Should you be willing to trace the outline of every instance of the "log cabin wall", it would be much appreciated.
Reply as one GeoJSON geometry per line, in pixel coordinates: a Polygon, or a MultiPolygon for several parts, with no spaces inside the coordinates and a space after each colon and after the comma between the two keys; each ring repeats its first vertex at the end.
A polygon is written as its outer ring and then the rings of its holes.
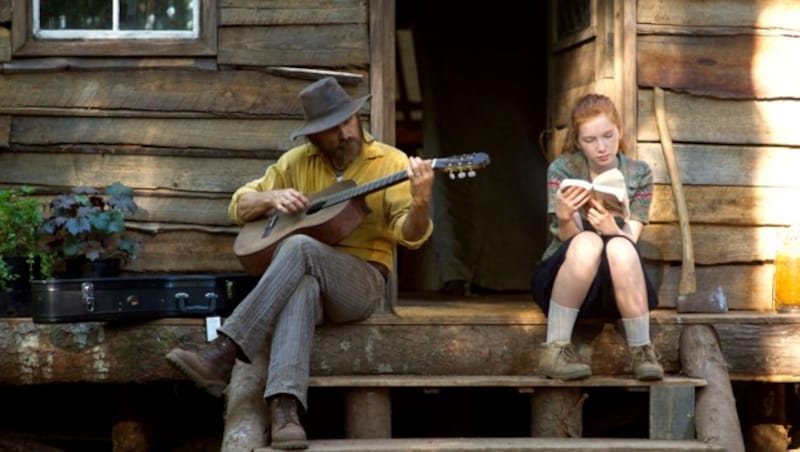
{"type": "MultiPolygon", "coordinates": [[[[0,0],[0,187],[34,186],[44,202],[57,193],[79,185],[103,187],[117,180],[134,188],[141,211],[127,224],[145,243],[138,259],[127,264],[125,270],[139,272],[225,272],[242,270],[230,249],[238,229],[227,218],[226,210],[231,193],[242,183],[262,175],[265,168],[283,152],[301,142],[290,142],[289,133],[302,122],[302,111],[296,94],[322,71],[336,71],[343,86],[355,97],[373,91],[372,111],[384,101],[373,89],[388,90],[383,80],[370,84],[370,6],[394,2],[359,0],[201,0],[216,22],[214,30],[203,30],[213,38],[210,48],[199,55],[164,54],[140,55],[135,45],[99,58],[80,55],[79,45],[65,48],[64,54],[42,55],[40,50],[16,51],[14,20],[24,20],[27,3],[0,0]]],[[[393,16],[389,13],[386,26],[393,31],[393,16]]]]}
{"type": "Polygon", "coordinates": [[[706,294],[721,285],[732,309],[772,310],[773,258],[787,225],[800,221],[795,202],[800,191],[796,169],[800,167],[800,128],[796,119],[800,116],[800,88],[795,75],[800,46],[800,3],[788,0],[637,0],[636,61],[638,74],[637,133],[639,157],[648,161],[654,170],[656,185],[650,225],[643,230],[642,247],[645,257],[659,263],[654,270],[660,281],[660,299],[663,306],[674,306],[680,272],[681,244],[678,222],[654,114],[653,87],[664,88],[668,125],[680,166],[691,226],[697,270],[697,294],[706,294]]]}

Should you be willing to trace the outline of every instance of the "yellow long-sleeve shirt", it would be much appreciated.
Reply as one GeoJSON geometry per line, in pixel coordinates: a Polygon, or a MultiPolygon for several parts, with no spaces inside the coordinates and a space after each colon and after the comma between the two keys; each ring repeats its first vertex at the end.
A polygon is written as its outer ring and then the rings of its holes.
{"type": "MultiPolygon", "coordinates": [[[[410,241],[403,239],[402,231],[411,203],[409,182],[407,180],[366,196],[365,201],[371,211],[360,226],[349,236],[335,245],[337,249],[368,261],[380,263],[390,270],[393,266],[395,247],[399,244],[411,249],[419,248],[431,235],[434,226],[430,220],[427,231],[420,240],[410,241]]],[[[264,176],[245,184],[233,194],[228,210],[229,217],[239,225],[245,223],[238,217],[237,206],[240,197],[246,192],[258,192],[288,188],[293,188],[310,196],[336,183],[336,175],[319,149],[309,142],[285,152],[277,162],[267,168],[264,176]]],[[[402,151],[373,139],[362,146],[362,152],[347,169],[342,176],[343,180],[351,180],[360,185],[405,170],[408,165],[408,158],[402,151]]]]}

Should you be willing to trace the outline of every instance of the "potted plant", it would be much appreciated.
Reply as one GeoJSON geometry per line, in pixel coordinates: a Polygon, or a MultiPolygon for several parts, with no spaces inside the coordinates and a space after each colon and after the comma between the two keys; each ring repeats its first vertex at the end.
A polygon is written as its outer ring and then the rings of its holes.
{"type": "Polygon", "coordinates": [[[38,243],[37,230],[42,224],[43,204],[33,197],[34,189],[23,185],[20,189],[8,189],[0,190],[0,298],[1,314],[12,316],[29,314],[30,280],[50,277],[52,257],[48,251],[38,243]]]}
{"type": "Polygon", "coordinates": [[[125,221],[125,212],[136,213],[138,207],[134,201],[134,191],[120,182],[114,182],[102,192],[92,187],[75,187],[68,193],[59,195],[49,203],[50,215],[43,223],[39,230],[41,240],[63,264],[63,276],[70,277],[117,276],[122,262],[135,259],[142,244],[126,232],[125,221]]]}

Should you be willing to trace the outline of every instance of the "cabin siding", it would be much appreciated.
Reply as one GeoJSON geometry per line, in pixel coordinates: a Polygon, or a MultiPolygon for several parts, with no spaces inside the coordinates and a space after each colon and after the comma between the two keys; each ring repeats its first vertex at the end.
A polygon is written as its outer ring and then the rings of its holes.
{"type": "Polygon", "coordinates": [[[71,187],[82,185],[102,187],[117,180],[134,188],[140,212],[129,217],[128,226],[145,243],[138,259],[126,264],[124,270],[136,272],[230,272],[242,269],[230,250],[238,228],[227,218],[227,204],[233,191],[244,182],[261,176],[267,166],[288,149],[301,142],[288,139],[291,131],[302,123],[303,113],[296,94],[318,75],[308,70],[339,71],[343,87],[355,97],[369,93],[370,55],[367,0],[320,1],[278,1],[222,0],[217,2],[216,54],[206,57],[152,55],[135,58],[62,56],[19,57],[12,54],[11,22],[14,17],[10,0],[0,0],[0,62],[4,63],[0,75],[0,187],[34,186],[43,202],[71,187]]]}
{"type": "Polygon", "coordinates": [[[637,136],[639,156],[653,167],[656,186],[651,221],[642,235],[643,254],[652,261],[654,274],[665,275],[659,289],[662,306],[673,306],[681,257],[679,229],[654,113],[653,87],[664,88],[667,121],[685,188],[697,268],[698,292],[702,294],[722,286],[732,309],[772,310],[773,259],[784,228],[800,219],[789,207],[799,192],[795,168],[800,164],[800,132],[795,119],[800,111],[799,90],[784,62],[800,52],[799,6],[794,2],[774,0],[747,0],[679,1],[639,0],[637,4],[637,39],[638,99],[637,136]]]}

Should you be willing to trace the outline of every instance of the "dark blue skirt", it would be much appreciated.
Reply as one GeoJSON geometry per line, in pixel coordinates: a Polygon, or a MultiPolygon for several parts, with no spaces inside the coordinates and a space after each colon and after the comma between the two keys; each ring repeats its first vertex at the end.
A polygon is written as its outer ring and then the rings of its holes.
{"type": "MultiPolygon", "coordinates": [[[[603,252],[597,275],[591,285],[584,301],[579,311],[579,317],[616,319],[621,317],[618,310],[607,258],[603,252]]],[[[534,300],[547,315],[552,291],[556,276],[565,259],[567,251],[572,241],[572,237],[562,243],[555,253],[538,264],[531,279],[531,287],[534,300]]],[[[658,304],[658,295],[642,263],[642,268],[646,286],[649,310],[654,309],[658,304]]],[[[621,236],[601,236],[606,244],[612,237],[622,237],[630,241],[629,237],[621,236]]]]}

